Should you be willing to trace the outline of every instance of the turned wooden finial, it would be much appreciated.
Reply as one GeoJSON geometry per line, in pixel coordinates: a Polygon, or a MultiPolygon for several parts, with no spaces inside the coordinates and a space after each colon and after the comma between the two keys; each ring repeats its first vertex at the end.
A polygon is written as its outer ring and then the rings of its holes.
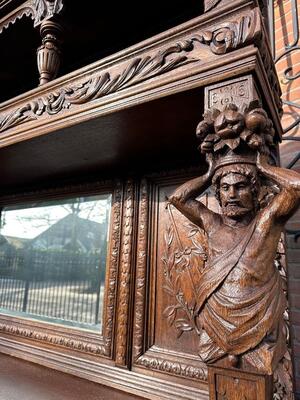
{"type": "Polygon", "coordinates": [[[37,53],[37,60],[38,68],[40,76],[40,85],[47,83],[56,77],[58,73],[60,65],[61,55],[60,47],[61,45],[62,28],[60,24],[54,21],[50,20],[44,20],[40,26],[40,32],[42,39],[42,45],[38,48],[37,53]]]}

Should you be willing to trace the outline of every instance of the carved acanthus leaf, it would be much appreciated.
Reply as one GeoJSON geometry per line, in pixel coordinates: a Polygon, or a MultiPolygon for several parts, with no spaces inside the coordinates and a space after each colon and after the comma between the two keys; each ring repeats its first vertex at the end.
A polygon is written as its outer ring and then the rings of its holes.
{"type": "Polygon", "coordinates": [[[34,26],[36,26],[40,24],[43,20],[48,19],[52,17],[56,14],[59,14],[63,8],[63,0],[33,0],[33,6],[35,11],[34,20],[34,26]]]}
{"type": "Polygon", "coordinates": [[[29,121],[35,120],[43,114],[54,115],[71,106],[77,104],[83,104],[100,98],[106,95],[111,94],[139,83],[146,80],[175,69],[187,64],[200,61],[185,54],[193,49],[193,42],[190,40],[177,43],[158,53],[153,56],[140,57],[135,59],[119,74],[113,75],[108,71],[95,76],[80,84],[72,87],[63,88],[44,97],[33,101],[1,118],[0,119],[0,132],[29,121]]]}

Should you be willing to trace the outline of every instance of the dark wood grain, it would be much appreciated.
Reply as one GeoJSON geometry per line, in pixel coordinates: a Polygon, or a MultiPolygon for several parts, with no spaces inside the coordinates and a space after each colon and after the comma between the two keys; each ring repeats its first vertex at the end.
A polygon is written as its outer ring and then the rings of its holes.
{"type": "Polygon", "coordinates": [[[40,366],[2,354],[0,356],[0,400],[17,400],[21,398],[25,400],[55,400],[59,399],[66,400],[82,400],[83,398],[87,400],[118,400],[121,398],[125,400],[143,399],[137,396],[122,393],[119,391],[94,383],[40,366]]]}

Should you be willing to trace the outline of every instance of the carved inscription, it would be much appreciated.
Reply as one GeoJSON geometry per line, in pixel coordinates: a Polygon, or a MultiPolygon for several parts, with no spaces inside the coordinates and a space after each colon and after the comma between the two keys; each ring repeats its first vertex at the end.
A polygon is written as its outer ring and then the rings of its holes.
{"type": "Polygon", "coordinates": [[[206,109],[215,108],[221,109],[227,105],[231,103],[235,103],[240,107],[244,104],[249,104],[250,101],[257,99],[257,95],[253,86],[253,81],[251,77],[248,77],[244,79],[238,79],[231,81],[233,83],[226,83],[223,85],[220,84],[206,88],[206,109]]]}

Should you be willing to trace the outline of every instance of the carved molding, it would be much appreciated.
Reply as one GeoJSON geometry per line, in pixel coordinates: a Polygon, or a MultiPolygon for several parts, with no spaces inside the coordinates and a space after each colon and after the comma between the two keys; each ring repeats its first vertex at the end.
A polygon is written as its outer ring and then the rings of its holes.
{"type": "Polygon", "coordinates": [[[27,17],[31,17],[33,18],[34,11],[33,11],[32,7],[31,7],[25,3],[22,7],[11,13],[7,16],[1,21],[0,22],[0,34],[11,25],[12,25],[25,16],[27,17]]]}
{"type": "Polygon", "coordinates": [[[140,190],[138,231],[137,254],[136,284],[135,299],[135,308],[134,313],[135,317],[134,324],[133,349],[133,357],[135,361],[143,353],[144,335],[145,331],[144,327],[145,317],[145,305],[146,283],[147,253],[147,235],[148,231],[147,227],[148,219],[148,190],[146,179],[141,182],[140,190]]]}
{"type": "Polygon", "coordinates": [[[174,375],[203,381],[207,381],[207,372],[206,368],[197,367],[183,363],[162,358],[158,357],[154,357],[146,355],[143,355],[137,359],[136,364],[145,368],[152,370],[156,370],[174,375]]]}
{"type": "Polygon", "coordinates": [[[285,252],[284,236],[283,234],[278,246],[277,256],[275,260],[275,265],[279,272],[283,282],[282,286],[284,291],[287,298],[287,307],[284,314],[285,333],[286,333],[287,350],[284,356],[280,361],[274,373],[273,378],[273,400],[294,400],[292,381],[293,383],[293,370],[291,354],[289,314],[289,309],[287,287],[287,268],[285,252]]]}
{"type": "Polygon", "coordinates": [[[81,105],[138,84],[144,81],[177,69],[188,64],[200,62],[200,58],[191,53],[197,43],[208,45],[214,54],[224,54],[256,39],[261,32],[260,16],[255,8],[247,16],[242,16],[234,21],[223,23],[212,30],[202,31],[182,41],[172,44],[150,56],[137,57],[127,64],[121,72],[114,73],[108,69],[76,85],[62,88],[30,102],[0,117],[0,132],[37,119],[44,115],[54,115],[75,105],[81,105]]]}
{"type": "Polygon", "coordinates": [[[76,340],[68,337],[47,333],[43,330],[37,330],[23,327],[18,325],[10,324],[6,324],[0,323],[0,330],[2,333],[9,334],[43,342],[44,343],[52,344],[58,346],[66,347],[75,350],[100,355],[106,355],[106,350],[105,346],[100,344],[98,345],[80,340],[76,340]]]}
{"type": "Polygon", "coordinates": [[[109,275],[106,285],[106,295],[104,307],[105,313],[103,332],[105,343],[105,356],[111,356],[112,350],[112,341],[114,325],[115,308],[116,300],[116,292],[118,271],[119,255],[121,231],[121,216],[122,194],[122,189],[121,182],[118,181],[115,189],[113,204],[113,218],[112,231],[110,240],[111,246],[110,252],[109,275]]]}
{"type": "Polygon", "coordinates": [[[117,332],[116,339],[117,337],[116,352],[116,363],[119,365],[125,365],[127,361],[128,322],[130,294],[131,268],[132,250],[132,239],[134,211],[134,186],[133,181],[129,180],[126,185],[124,199],[124,211],[122,226],[121,260],[120,264],[119,285],[117,316],[118,320],[117,327],[117,332]]]}
{"type": "Polygon", "coordinates": [[[192,40],[173,44],[163,51],[159,51],[153,56],[137,57],[127,65],[122,72],[114,75],[108,71],[99,74],[77,85],[60,89],[45,96],[32,101],[2,117],[0,115],[0,133],[23,123],[38,119],[44,114],[50,115],[54,115],[60,112],[64,109],[68,109],[73,105],[78,105],[86,103],[137,84],[143,81],[173,70],[187,64],[199,61],[193,58],[189,58],[186,53],[193,49],[192,40]]]}
{"type": "Polygon", "coordinates": [[[58,14],[62,11],[63,7],[63,0],[28,0],[16,9],[6,16],[0,22],[0,35],[2,31],[12,25],[18,20],[25,16],[33,18],[34,23],[34,27],[36,27],[42,23],[45,20],[49,19],[58,14]]]}
{"type": "Polygon", "coordinates": [[[270,86],[272,88],[272,92],[279,115],[282,116],[283,112],[281,95],[282,93],[281,89],[280,84],[271,52],[269,48],[267,40],[261,40],[258,44],[259,49],[262,62],[267,75],[270,86]]]}

